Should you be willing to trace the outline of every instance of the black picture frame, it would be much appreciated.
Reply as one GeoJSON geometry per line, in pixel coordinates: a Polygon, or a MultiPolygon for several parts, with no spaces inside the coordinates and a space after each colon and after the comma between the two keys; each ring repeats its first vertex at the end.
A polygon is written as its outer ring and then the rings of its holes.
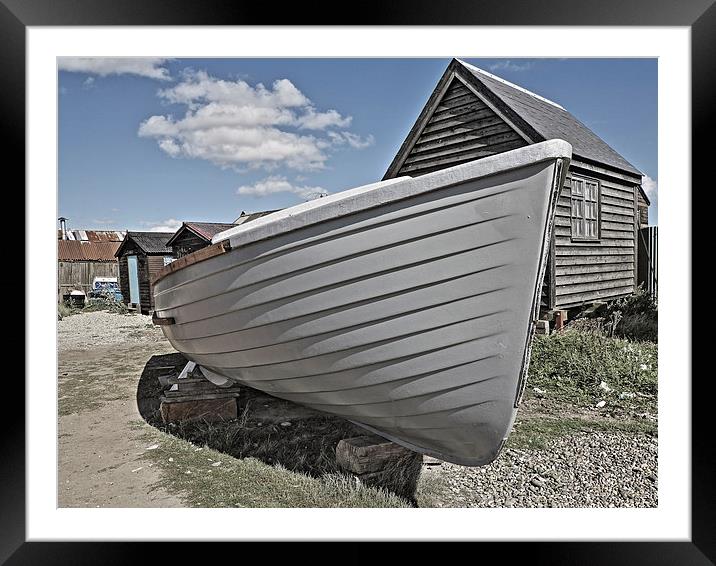
{"type": "MultiPolygon", "coordinates": [[[[706,179],[711,142],[706,136],[714,131],[714,103],[716,88],[716,7],[713,0],[608,0],[576,3],[572,0],[544,0],[526,3],[519,0],[454,0],[448,3],[423,0],[365,1],[355,10],[321,0],[310,4],[288,2],[279,9],[271,3],[232,3],[221,0],[0,0],[0,102],[7,147],[5,153],[7,165],[25,163],[25,39],[27,26],[160,25],[319,25],[526,25],[689,26],[692,33],[692,184],[708,191],[713,183],[706,179]]],[[[692,382],[690,375],[670,376],[692,386],[692,463],[691,540],[683,542],[567,542],[486,543],[510,560],[528,560],[530,564],[716,564],[716,476],[711,423],[711,377],[708,371],[692,382]]],[[[134,560],[147,561],[149,547],[156,549],[160,543],[105,543],[25,542],[25,479],[24,382],[7,376],[4,393],[20,410],[15,426],[5,428],[1,442],[0,475],[0,564],[125,564],[134,560]]],[[[370,543],[352,543],[356,549],[311,553],[311,560],[349,558],[351,562],[373,561],[377,556],[370,543]]],[[[188,558],[186,544],[161,545],[162,560],[169,564],[188,558]]],[[[692,305],[686,303],[684,320],[666,322],[680,325],[686,333],[692,305]]],[[[412,545],[401,557],[404,562],[415,549],[426,559],[421,545],[412,545]]],[[[16,167],[20,183],[24,183],[24,167],[16,167]]],[[[451,560],[443,546],[440,551],[440,561],[451,560]]],[[[671,188],[690,196],[690,187],[671,188]]],[[[451,549],[463,554],[465,548],[455,544],[451,549]]]]}

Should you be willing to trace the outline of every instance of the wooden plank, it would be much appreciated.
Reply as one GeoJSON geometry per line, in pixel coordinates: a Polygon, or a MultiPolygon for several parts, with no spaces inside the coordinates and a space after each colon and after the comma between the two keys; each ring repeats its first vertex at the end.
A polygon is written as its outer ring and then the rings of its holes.
{"type": "Polygon", "coordinates": [[[629,231],[633,225],[632,221],[619,222],[607,221],[602,219],[601,223],[602,231],[606,230],[619,231],[629,231]]]}
{"type": "Polygon", "coordinates": [[[383,470],[387,467],[399,464],[403,459],[412,457],[416,454],[410,450],[378,436],[369,435],[345,439],[341,439],[336,448],[336,459],[339,466],[344,469],[355,474],[373,473],[383,470]]]}
{"type": "Polygon", "coordinates": [[[557,268],[565,266],[601,264],[609,264],[633,261],[633,253],[628,251],[623,253],[617,254],[610,253],[606,254],[585,254],[578,256],[570,254],[563,256],[557,256],[555,259],[557,268]]]}
{"type": "Polygon", "coordinates": [[[600,214],[600,218],[602,222],[607,222],[624,223],[632,226],[633,220],[633,216],[631,212],[627,213],[621,211],[614,213],[606,211],[602,208],[600,214]]]}
{"type": "Polygon", "coordinates": [[[624,171],[616,171],[608,168],[583,161],[578,155],[574,154],[569,168],[579,175],[593,176],[602,179],[604,177],[622,182],[627,186],[637,185],[641,183],[641,176],[624,171]]]}
{"type": "Polygon", "coordinates": [[[613,204],[604,204],[604,202],[601,206],[601,211],[606,213],[619,214],[633,218],[634,218],[634,214],[632,206],[621,206],[613,204]]]}
{"type": "Polygon", "coordinates": [[[480,122],[485,119],[496,118],[500,119],[488,108],[477,111],[469,116],[469,122],[464,118],[453,118],[441,120],[426,125],[420,137],[439,131],[449,130],[455,128],[468,126],[472,128],[480,127],[480,122]]]}
{"type": "Polygon", "coordinates": [[[448,99],[444,98],[441,100],[435,111],[436,112],[442,112],[449,109],[466,104],[468,104],[479,100],[473,93],[469,92],[466,94],[462,94],[453,98],[448,99]]]}
{"type": "Polygon", "coordinates": [[[461,82],[453,80],[450,84],[445,94],[442,98],[441,101],[451,100],[457,97],[462,96],[471,92],[461,82]]]}
{"type": "Polygon", "coordinates": [[[152,315],[152,320],[153,324],[160,326],[172,325],[175,324],[175,319],[172,317],[161,318],[157,316],[156,311],[152,315]]]}
{"type": "Polygon", "coordinates": [[[416,145],[452,136],[466,133],[470,133],[476,130],[504,123],[500,118],[494,115],[488,115],[485,117],[481,118],[471,115],[470,120],[462,122],[456,125],[441,127],[441,122],[432,127],[430,132],[424,132],[417,141],[416,145]]]}
{"type": "Polygon", "coordinates": [[[619,197],[609,196],[602,194],[601,199],[601,205],[610,205],[619,206],[632,209],[633,211],[634,205],[634,201],[631,199],[617,198],[619,197]]]}
{"type": "Polygon", "coordinates": [[[472,100],[455,107],[447,108],[435,113],[430,120],[428,124],[432,125],[442,121],[456,118],[462,115],[464,120],[474,120],[474,114],[483,111],[483,116],[488,117],[494,114],[486,105],[477,99],[472,100]],[[485,110],[489,110],[489,112],[484,112],[485,110]]]}
{"type": "Polygon", "coordinates": [[[435,149],[440,148],[460,146],[460,144],[469,143],[496,134],[511,132],[511,129],[505,123],[498,123],[493,125],[463,133],[441,137],[427,142],[419,141],[411,152],[411,156],[435,149]]]}
{"type": "Polygon", "coordinates": [[[520,138],[513,132],[508,132],[484,136],[474,141],[466,142],[456,148],[452,147],[445,148],[441,147],[434,148],[421,153],[417,153],[412,152],[409,158],[405,162],[406,165],[417,163],[441,157],[450,157],[454,155],[458,155],[477,150],[481,150],[485,151],[497,146],[500,147],[512,143],[520,138]]]}
{"type": "Polygon", "coordinates": [[[152,285],[156,284],[157,282],[171,273],[183,268],[227,252],[231,249],[229,241],[225,240],[194,252],[178,259],[169,264],[161,269],[152,280],[152,285]]]}
{"type": "MultiPolygon", "coordinates": [[[[609,256],[620,255],[633,257],[633,248],[600,246],[583,246],[579,251],[579,255],[586,257],[589,256],[609,256]]],[[[575,257],[575,252],[572,246],[561,246],[557,245],[555,249],[556,257],[565,256],[575,257]]]]}
{"type": "Polygon", "coordinates": [[[526,144],[523,140],[517,138],[506,142],[497,144],[488,148],[484,149],[458,153],[454,152],[449,155],[427,160],[422,160],[416,163],[405,164],[400,170],[407,173],[421,169],[447,167],[462,162],[485,157],[520,147],[526,144]]]}
{"type": "Polygon", "coordinates": [[[601,263],[595,264],[590,263],[586,264],[579,264],[567,265],[556,267],[556,274],[559,276],[563,276],[596,273],[602,273],[618,271],[630,271],[633,267],[633,261],[606,261],[601,263]]]}
{"type": "Polygon", "coordinates": [[[629,287],[633,288],[633,277],[630,272],[624,277],[614,279],[599,281],[591,281],[584,283],[566,285],[562,286],[557,281],[557,287],[556,292],[558,297],[565,295],[569,295],[577,293],[583,293],[609,289],[621,289],[629,287]]]}
{"type": "Polygon", "coordinates": [[[601,235],[602,240],[607,239],[634,239],[634,233],[630,231],[606,229],[602,226],[601,235]]]}
{"type": "Polygon", "coordinates": [[[594,284],[598,282],[602,282],[627,279],[632,277],[633,269],[633,264],[629,263],[628,269],[624,270],[595,272],[586,273],[571,275],[562,275],[557,277],[557,284],[558,288],[566,286],[570,286],[580,284],[594,284]]]}
{"type": "Polygon", "coordinates": [[[558,248],[561,246],[569,246],[574,248],[574,253],[579,253],[577,250],[581,248],[596,246],[603,247],[623,247],[634,248],[634,239],[614,239],[595,241],[572,241],[571,237],[560,236],[556,236],[556,244],[558,248]]]}
{"type": "Polygon", "coordinates": [[[633,189],[629,187],[625,187],[613,188],[603,184],[601,186],[601,192],[603,197],[615,198],[629,201],[630,203],[633,199],[633,189]]]}
{"type": "Polygon", "coordinates": [[[578,293],[571,295],[565,295],[558,298],[558,306],[563,308],[576,306],[593,302],[600,300],[611,300],[631,295],[634,290],[633,286],[623,288],[600,290],[588,293],[578,293]]]}

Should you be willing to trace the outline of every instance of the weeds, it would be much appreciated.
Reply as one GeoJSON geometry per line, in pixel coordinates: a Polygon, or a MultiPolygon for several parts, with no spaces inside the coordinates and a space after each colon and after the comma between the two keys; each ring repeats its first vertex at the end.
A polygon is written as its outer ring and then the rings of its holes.
{"type": "Polygon", "coordinates": [[[658,390],[657,345],[650,342],[637,342],[616,338],[611,338],[598,329],[587,329],[584,324],[580,329],[573,328],[548,336],[537,336],[533,345],[528,379],[530,386],[546,391],[555,398],[567,400],[580,406],[593,406],[597,400],[608,399],[611,404],[624,407],[649,405],[655,409],[658,390]]]}
{"type": "Polygon", "coordinates": [[[90,298],[81,312],[91,312],[102,311],[119,314],[126,314],[130,312],[124,302],[118,301],[111,297],[90,298]]]}
{"type": "Polygon", "coordinates": [[[618,337],[632,340],[658,342],[658,310],[656,301],[640,286],[634,294],[608,303],[588,314],[581,315],[574,319],[570,326],[581,328],[591,327],[600,331],[611,337],[618,337]]]}

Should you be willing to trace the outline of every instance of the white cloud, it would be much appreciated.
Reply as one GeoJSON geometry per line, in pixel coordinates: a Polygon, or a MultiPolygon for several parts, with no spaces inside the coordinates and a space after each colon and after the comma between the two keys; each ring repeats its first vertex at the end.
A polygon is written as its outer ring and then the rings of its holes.
{"type": "Polygon", "coordinates": [[[357,149],[363,149],[374,144],[375,141],[373,136],[369,135],[365,138],[347,131],[342,131],[340,132],[329,132],[328,135],[335,145],[342,145],[347,144],[351,147],[357,149]]]}
{"type": "Polygon", "coordinates": [[[321,187],[303,186],[293,185],[285,176],[270,176],[253,184],[240,186],[237,190],[237,194],[259,197],[262,197],[278,193],[293,193],[305,200],[310,200],[328,194],[328,191],[321,187]]]}
{"type": "Polygon", "coordinates": [[[142,222],[149,227],[149,231],[154,232],[175,232],[182,226],[182,221],[172,218],[159,222],[154,223],[148,222],[142,222]]]}
{"type": "Polygon", "coordinates": [[[91,89],[94,85],[95,81],[95,77],[89,76],[91,77],[87,77],[83,83],[83,87],[86,89],[91,89]]]}
{"type": "MultiPolygon", "coordinates": [[[[253,86],[241,79],[226,80],[213,77],[202,71],[185,70],[178,84],[158,91],[158,96],[167,103],[185,106],[184,116],[174,118],[173,114],[151,116],[141,123],[138,130],[138,136],[156,139],[160,149],[172,157],[181,157],[207,160],[223,168],[246,169],[263,168],[269,170],[282,166],[303,171],[323,169],[328,158],[328,150],[336,143],[329,128],[347,128],[351,122],[351,117],[342,115],[336,110],[319,111],[307,97],[288,79],[277,79],[269,88],[260,83],[253,86]],[[303,133],[312,129],[312,134],[303,133]]],[[[347,132],[340,132],[341,141],[357,149],[364,147],[368,140],[347,132]]]]}
{"type": "Polygon", "coordinates": [[[80,72],[98,75],[103,77],[109,75],[131,74],[161,80],[171,80],[169,72],[164,66],[166,58],[147,57],[143,58],[121,57],[106,58],[102,57],[58,57],[58,70],[73,72],[80,72]]]}
{"type": "Polygon", "coordinates": [[[518,63],[508,60],[493,64],[488,67],[492,71],[498,71],[502,70],[516,72],[524,71],[529,70],[533,67],[533,63],[529,62],[518,63]]]}
{"type": "Polygon", "coordinates": [[[651,201],[658,196],[658,182],[647,175],[642,176],[642,188],[651,201]]]}

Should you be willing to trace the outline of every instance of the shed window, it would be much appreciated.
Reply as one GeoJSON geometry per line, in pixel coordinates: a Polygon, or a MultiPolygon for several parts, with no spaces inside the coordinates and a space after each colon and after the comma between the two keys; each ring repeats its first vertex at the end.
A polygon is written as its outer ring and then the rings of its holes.
{"type": "Polygon", "coordinates": [[[571,235],[573,239],[588,240],[595,240],[599,239],[599,217],[600,185],[598,181],[584,178],[573,177],[571,188],[571,235]]]}

